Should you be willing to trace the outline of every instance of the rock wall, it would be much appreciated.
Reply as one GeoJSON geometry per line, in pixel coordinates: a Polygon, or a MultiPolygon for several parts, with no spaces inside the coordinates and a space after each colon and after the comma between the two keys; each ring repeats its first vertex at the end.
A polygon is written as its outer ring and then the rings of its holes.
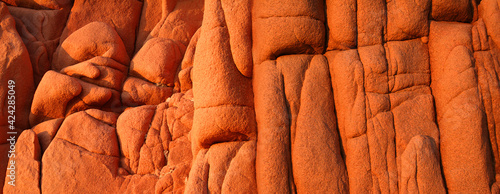
{"type": "Polygon", "coordinates": [[[496,0],[252,0],[1,0],[0,5],[0,138],[0,183],[4,193],[332,193],[500,193],[500,1],[496,0]],[[15,113],[8,112],[12,96],[9,90],[15,90],[15,113]]]}

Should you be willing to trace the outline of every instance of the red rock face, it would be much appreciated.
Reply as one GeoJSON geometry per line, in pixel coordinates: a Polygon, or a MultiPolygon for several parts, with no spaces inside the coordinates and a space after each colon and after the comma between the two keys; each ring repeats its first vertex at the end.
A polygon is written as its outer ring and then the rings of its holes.
{"type": "Polygon", "coordinates": [[[394,0],[390,1],[376,0],[231,0],[1,0],[0,5],[0,162],[0,193],[401,193],[500,193],[500,0],[394,0]],[[15,103],[15,113],[8,110],[15,103]]]}

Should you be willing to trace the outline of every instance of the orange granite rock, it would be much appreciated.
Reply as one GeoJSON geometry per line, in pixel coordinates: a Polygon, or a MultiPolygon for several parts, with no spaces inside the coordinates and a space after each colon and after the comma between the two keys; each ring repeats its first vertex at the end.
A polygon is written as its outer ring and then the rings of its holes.
{"type": "Polygon", "coordinates": [[[490,192],[490,186],[494,178],[491,151],[489,144],[487,122],[485,111],[481,102],[477,79],[475,73],[472,51],[472,45],[471,24],[444,22],[432,22],[429,38],[429,51],[432,83],[431,84],[432,91],[435,98],[437,121],[440,128],[440,150],[444,177],[446,181],[448,192],[490,192]],[[466,184],[473,181],[474,185],[466,184]],[[476,173],[467,173],[472,171],[476,173]]]}
{"type": "Polygon", "coordinates": [[[113,1],[115,0],[75,0],[72,8],[65,28],[61,36],[60,43],[62,43],[74,32],[92,22],[104,22],[113,27],[122,39],[129,57],[132,57],[134,50],[136,29],[140,19],[142,4],[142,2],[135,0],[113,1]]]}
{"type": "MultiPolygon", "coordinates": [[[[255,115],[253,107],[253,97],[251,79],[243,75],[236,63],[232,54],[233,48],[231,43],[228,38],[232,34],[227,25],[224,15],[224,3],[219,0],[207,0],[205,3],[204,17],[203,24],[197,46],[194,61],[192,73],[194,104],[195,108],[193,126],[193,130],[191,136],[193,155],[196,156],[199,149],[208,148],[213,144],[219,142],[248,140],[256,137],[255,115]]],[[[226,9],[237,9],[228,6],[226,9]]],[[[245,26],[233,26],[236,27],[245,28],[245,26]]],[[[249,5],[247,4],[240,4],[243,6],[249,5]]]]}
{"type": "MultiPolygon", "coordinates": [[[[94,117],[83,111],[67,117],[62,124],[56,135],[42,156],[42,174],[41,187],[42,193],[65,192],[89,192],[97,190],[104,193],[115,193],[124,178],[117,177],[119,161],[119,149],[117,140],[116,129],[104,121],[94,117]]],[[[107,114],[116,114],[114,113],[104,113],[107,114]]]]}
{"type": "Polygon", "coordinates": [[[51,69],[51,66],[53,55],[59,43],[59,38],[65,25],[68,13],[66,10],[34,10],[23,8],[13,7],[9,7],[9,10],[16,19],[16,27],[27,48],[30,55],[30,59],[32,64],[35,84],[37,86],[44,74],[51,69]]]}
{"type": "Polygon", "coordinates": [[[70,0],[1,0],[8,4],[14,6],[23,7],[33,9],[50,9],[57,10],[71,8],[72,2],[74,1],[70,0]]]}
{"type": "Polygon", "coordinates": [[[252,8],[252,15],[253,59],[254,63],[259,64],[266,60],[275,59],[280,55],[293,54],[301,54],[322,53],[324,49],[325,33],[325,27],[324,23],[325,19],[324,6],[324,2],[316,0],[297,1],[297,2],[284,0],[280,1],[263,0],[261,1],[255,1],[252,8]]]}
{"type": "Polygon", "coordinates": [[[345,193],[500,193],[500,0],[490,0],[237,0],[1,0],[0,7],[0,76],[0,163],[0,193],[345,193]],[[16,161],[16,187],[10,186],[11,176],[10,162],[16,161]],[[15,101],[9,101],[9,84],[8,80],[15,80],[15,101]],[[14,123],[7,110],[14,103],[16,107],[14,123]],[[7,157],[14,152],[17,158],[7,157]]]}
{"type": "Polygon", "coordinates": [[[419,135],[412,138],[408,144],[407,149],[403,152],[402,156],[400,180],[401,185],[399,191],[401,193],[446,193],[439,163],[438,150],[433,139],[431,137],[419,135]]]}
{"type": "Polygon", "coordinates": [[[143,1],[143,3],[141,15],[138,28],[137,29],[137,33],[135,43],[135,53],[137,53],[141,47],[142,47],[150,33],[154,28],[156,25],[160,20],[162,16],[162,0],[145,0],[147,1],[143,1]]]}
{"type": "Polygon", "coordinates": [[[40,193],[41,162],[41,154],[40,145],[36,133],[32,130],[26,130],[20,135],[16,145],[16,149],[17,155],[9,159],[6,178],[3,190],[4,193],[40,193]],[[10,179],[13,177],[15,179],[10,179]],[[13,181],[10,183],[8,182],[13,181]]]}
{"type": "Polygon", "coordinates": [[[7,151],[11,151],[11,142],[9,142],[10,136],[19,136],[22,130],[29,128],[30,124],[28,119],[29,113],[29,109],[33,96],[34,89],[33,73],[28,51],[23,43],[21,38],[16,29],[14,17],[9,12],[6,5],[0,1],[0,82],[2,87],[0,89],[0,129],[1,133],[0,138],[0,169],[0,187],[4,184],[6,168],[9,160],[7,151]],[[14,134],[8,134],[9,131],[14,134]]]}

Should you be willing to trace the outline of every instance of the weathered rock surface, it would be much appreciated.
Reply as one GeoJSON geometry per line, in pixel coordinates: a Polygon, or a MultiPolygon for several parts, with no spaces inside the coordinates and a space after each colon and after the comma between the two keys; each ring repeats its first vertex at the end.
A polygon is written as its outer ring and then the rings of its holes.
{"type": "Polygon", "coordinates": [[[70,0],[1,0],[4,2],[10,5],[19,7],[23,7],[33,9],[50,9],[57,10],[71,8],[72,2],[74,1],[70,0]]]}
{"type": "Polygon", "coordinates": [[[104,22],[113,27],[120,36],[124,44],[129,57],[133,56],[136,36],[135,37],[137,27],[141,16],[142,2],[137,0],[126,0],[122,1],[106,0],[75,0],[72,8],[65,28],[61,36],[60,42],[61,44],[74,32],[91,22],[104,22]]]}
{"type": "Polygon", "coordinates": [[[420,136],[415,136],[411,139],[401,157],[401,173],[399,182],[401,183],[399,191],[401,193],[446,193],[443,180],[441,174],[441,169],[439,163],[438,150],[434,141],[431,137],[419,135],[420,136]]]}
{"type": "Polygon", "coordinates": [[[440,144],[441,160],[448,191],[453,192],[489,192],[491,183],[494,179],[491,152],[488,139],[488,132],[486,114],[480,98],[480,94],[474,66],[471,29],[473,25],[469,24],[442,22],[432,22],[429,38],[429,51],[432,82],[431,86],[435,99],[437,119],[440,129],[440,144]],[[467,185],[467,182],[475,182],[475,185],[467,185]],[[476,173],[467,173],[472,171],[476,173]]]}
{"type": "MultiPolygon", "coordinates": [[[[138,28],[137,27],[137,32],[135,44],[135,54],[142,47],[145,41],[158,22],[159,22],[162,17],[162,0],[145,0],[147,1],[143,1],[143,3],[141,15],[138,28]]],[[[169,1],[173,3],[175,1],[169,1]]]]}
{"type": "MultiPolygon", "coordinates": [[[[67,117],[63,122],[56,135],[44,153],[42,159],[42,174],[41,187],[42,193],[79,192],[90,192],[96,189],[104,193],[113,193],[123,180],[121,177],[117,177],[119,160],[119,149],[117,140],[116,129],[106,120],[94,117],[83,111],[67,117]],[[94,178],[83,181],[86,177],[94,177],[94,178]]],[[[116,122],[116,117],[115,113],[101,113],[114,118],[116,122]]]]}
{"type": "Polygon", "coordinates": [[[31,130],[26,130],[20,135],[16,145],[16,150],[17,154],[10,158],[8,165],[7,173],[7,177],[5,181],[5,186],[3,190],[4,193],[40,193],[40,184],[41,154],[40,145],[37,136],[35,132],[31,130]],[[13,180],[15,180],[14,182],[8,183],[13,180]],[[13,170],[13,173],[9,172],[13,170]],[[11,179],[12,176],[15,179],[11,179]]]}
{"type": "Polygon", "coordinates": [[[0,5],[0,99],[0,175],[1,193],[334,193],[500,193],[500,0],[301,0],[54,0],[1,0],[0,5]],[[15,162],[16,188],[10,185],[11,162],[15,162]],[[9,117],[8,106],[15,104],[15,117],[9,117]],[[12,87],[15,91],[15,101],[10,101],[12,87]],[[16,84],[10,87],[8,80],[14,80],[16,84]],[[7,158],[13,152],[17,157],[7,158]]]}
{"type": "MultiPolygon", "coordinates": [[[[238,67],[233,56],[233,46],[228,38],[231,34],[230,28],[245,28],[245,26],[230,26],[226,19],[224,13],[226,9],[236,9],[230,6],[225,8],[227,2],[218,0],[207,0],[205,3],[204,17],[194,59],[192,74],[193,91],[195,111],[194,115],[193,128],[191,139],[192,143],[193,155],[196,156],[198,151],[203,148],[208,148],[217,142],[236,141],[255,139],[256,135],[255,115],[253,107],[253,98],[251,78],[245,76],[238,67]]],[[[246,18],[251,16],[242,16],[246,22],[246,18]]],[[[243,3],[244,6],[249,6],[249,3],[243,3]]]]}
{"type": "Polygon", "coordinates": [[[69,9],[61,10],[35,10],[17,7],[9,7],[9,11],[16,19],[16,28],[28,50],[32,65],[35,84],[37,86],[44,74],[51,69],[52,57],[59,43],[59,38],[65,25],[69,9]]]}
{"type": "Polygon", "coordinates": [[[178,66],[180,63],[185,49],[170,39],[160,38],[154,38],[147,41],[145,44],[132,60],[130,64],[129,76],[125,82],[122,95],[122,101],[129,106],[134,106],[147,104],[150,105],[158,104],[166,100],[173,92],[174,81],[178,66]],[[141,90],[145,90],[147,94],[141,93],[141,90]],[[151,96],[158,96],[158,98],[151,98],[151,96]]]}
{"type": "MultiPolygon", "coordinates": [[[[14,106],[15,126],[22,129],[29,128],[28,118],[29,110],[33,96],[34,89],[33,74],[28,51],[23,43],[21,38],[16,30],[14,17],[10,15],[9,11],[4,3],[0,3],[0,28],[1,32],[0,37],[0,44],[2,45],[0,48],[0,70],[1,68],[0,80],[3,86],[0,90],[0,95],[2,110],[0,114],[1,116],[0,126],[7,126],[8,116],[10,114],[8,111],[8,106],[10,105],[14,106]],[[8,90],[12,90],[10,95],[8,90]],[[14,82],[9,83],[10,79],[14,82]],[[9,104],[9,99],[12,102],[9,104]],[[8,96],[15,96],[9,98],[8,96]]],[[[2,138],[2,142],[7,139],[2,138]]]]}
{"type": "Polygon", "coordinates": [[[324,6],[324,2],[316,0],[308,0],[295,2],[293,1],[281,1],[263,0],[254,2],[252,10],[252,28],[253,48],[252,50],[254,63],[259,64],[266,60],[275,59],[280,55],[293,54],[305,54],[322,53],[324,49],[325,35],[325,28],[324,23],[325,19],[324,6]]]}
{"type": "MultiPolygon", "coordinates": [[[[142,42],[138,42],[136,48],[137,52],[130,65],[129,77],[125,81],[122,96],[122,101],[126,106],[155,105],[162,103],[176,91],[174,88],[179,79],[178,74],[181,68],[181,62],[187,47],[192,37],[200,27],[203,14],[203,1],[197,0],[183,0],[179,1],[165,0],[161,0],[161,18],[149,32],[144,32],[140,37],[142,42]]],[[[194,55],[193,50],[188,56],[194,55]]],[[[148,7],[143,8],[148,9],[148,7]]]]}
{"type": "Polygon", "coordinates": [[[29,110],[33,96],[34,88],[33,74],[28,51],[23,43],[21,38],[16,29],[14,17],[10,14],[6,5],[0,1],[0,82],[2,86],[0,90],[0,131],[2,132],[0,136],[0,169],[0,187],[4,184],[6,170],[9,159],[8,154],[12,145],[8,140],[12,136],[18,136],[23,129],[27,129],[30,125],[28,120],[29,110]],[[8,132],[14,133],[9,134],[8,132]]]}

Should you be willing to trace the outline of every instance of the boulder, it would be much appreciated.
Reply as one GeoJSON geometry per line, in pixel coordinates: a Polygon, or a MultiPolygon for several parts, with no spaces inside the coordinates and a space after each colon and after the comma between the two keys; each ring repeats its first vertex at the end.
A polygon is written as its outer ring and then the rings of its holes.
{"type": "MultiPolygon", "coordinates": [[[[119,160],[120,153],[117,140],[116,129],[108,123],[95,118],[87,113],[83,111],[67,117],[62,124],[58,132],[42,156],[42,173],[43,177],[41,183],[42,193],[79,192],[91,192],[97,190],[103,193],[116,193],[123,181],[122,177],[118,176],[119,160]]],[[[110,118],[114,118],[116,113],[102,112],[110,118]]]]}
{"type": "Polygon", "coordinates": [[[31,125],[35,125],[44,121],[56,118],[63,118],[71,114],[79,111],[93,108],[97,108],[114,112],[121,112],[122,110],[120,99],[120,95],[117,91],[107,88],[94,85],[66,75],[55,72],[51,70],[46,73],[42,79],[35,93],[30,115],[29,117],[31,125]]]}
{"type": "Polygon", "coordinates": [[[153,38],[145,43],[142,48],[131,61],[129,73],[129,77],[125,82],[125,86],[123,89],[122,98],[123,104],[134,106],[148,104],[158,104],[165,101],[172,93],[172,92],[176,78],[177,70],[182,58],[185,49],[182,44],[179,44],[170,39],[160,38],[153,38]],[[150,90],[152,96],[159,96],[158,100],[151,100],[148,95],[142,95],[137,91],[146,90],[146,88],[150,90]],[[147,88],[143,86],[147,84],[147,88]],[[140,78],[141,80],[133,78],[140,78]]]}
{"type": "Polygon", "coordinates": [[[128,66],[130,58],[127,54],[126,46],[113,26],[103,22],[90,22],[77,30],[76,30],[70,35],[61,40],[61,45],[57,48],[52,65],[52,69],[56,71],[61,71],[63,68],[74,65],[78,63],[86,61],[99,56],[111,59],[124,66],[128,66]]]}
{"type": "Polygon", "coordinates": [[[61,36],[60,42],[61,44],[74,32],[92,22],[102,22],[106,23],[116,30],[116,31],[122,39],[129,57],[133,56],[136,36],[136,30],[141,16],[142,2],[137,0],[126,0],[122,1],[106,0],[75,0],[72,8],[65,28],[61,36]]]}

